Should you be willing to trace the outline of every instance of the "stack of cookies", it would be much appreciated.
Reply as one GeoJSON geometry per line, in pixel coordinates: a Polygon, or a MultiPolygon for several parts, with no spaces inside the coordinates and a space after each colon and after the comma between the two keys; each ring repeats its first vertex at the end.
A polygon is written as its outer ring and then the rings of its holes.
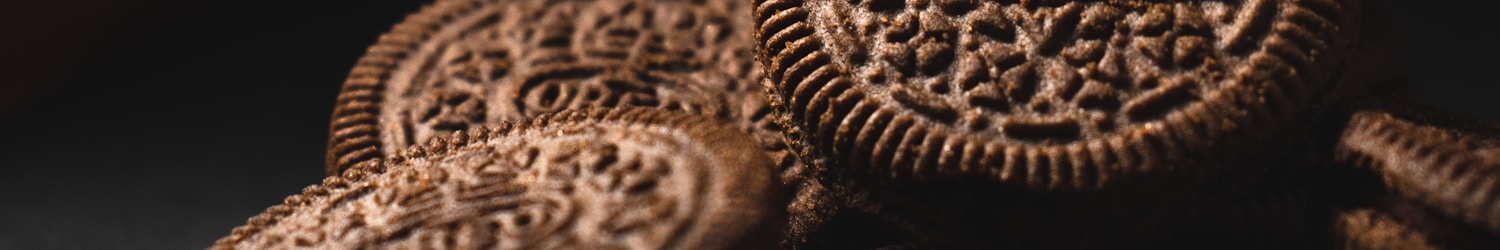
{"type": "Polygon", "coordinates": [[[1500,126],[1408,107],[1395,67],[1389,24],[1372,14],[1380,4],[1356,0],[1093,1],[881,0],[438,0],[381,36],[350,73],[333,113],[325,180],[269,209],[215,244],[214,248],[584,248],[588,249],[1065,248],[1479,248],[1500,246],[1500,126]]]}

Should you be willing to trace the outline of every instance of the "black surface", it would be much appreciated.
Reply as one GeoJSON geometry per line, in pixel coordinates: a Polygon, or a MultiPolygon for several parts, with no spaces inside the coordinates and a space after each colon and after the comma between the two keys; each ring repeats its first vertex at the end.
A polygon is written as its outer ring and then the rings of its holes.
{"type": "MultiPolygon", "coordinates": [[[[256,213],[321,178],[327,124],[338,87],[356,60],[378,36],[424,3],[418,0],[257,1],[65,0],[61,1],[8,1],[0,4],[0,142],[0,191],[0,249],[165,249],[204,248],[256,213]]],[[[1500,121],[1500,29],[1495,29],[1496,2],[1435,6],[1388,1],[1404,35],[1407,72],[1426,104],[1491,121],[1500,121]]]]}
{"type": "Polygon", "coordinates": [[[1407,77],[1416,87],[1422,104],[1494,122],[1500,122],[1500,29],[1495,28],[1500,24],[1500,1],[1451,1],[1438,4],[1424,4],[1430,2],[1418,2],[1386,0],[1387,11],[1393,16],[1402,36],[1404,65],[1407,77]]]}
{"type": "MultiPolygon", "coordinates": [[[[2,74],[6,91],[29,85],[29,100],[0,117],[0,181],[0,249],[202,249],[259,212],[321,179],[328,123],[337,90],[353,64],[382,33],[424,4],[420,1],[197,1],[122,1],[17,1],[0,6],[0,15],[39,11],[30,40],[49,40],[28,45],[44,49],[23,51],[31,68],[2,74]],[[79,15],[72,9],[91,5],[101,9],[79,15]],[[48,24],[39,21],[70,21],[82,24],[48,24]],[[16,76],[29,76],[31,82],[14,82],[16,76]]],[[[9,22],[6,27],[28,25],[9,22]]]]}

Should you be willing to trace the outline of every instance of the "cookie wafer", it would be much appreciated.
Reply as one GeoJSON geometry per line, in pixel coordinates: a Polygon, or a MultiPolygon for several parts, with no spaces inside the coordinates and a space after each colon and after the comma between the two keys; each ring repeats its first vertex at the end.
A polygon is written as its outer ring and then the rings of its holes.
{"type": "Polygon", "coordinates": [[[493,248],[688,249],[763,248],[773,246],[780,233],[784,205],[770,162],[749,136],[714,119],[644,108],[572,110],[549,114],[519,123],[502,123],[434,139],[422,146],[411,147],[382,160],[364,161],[341,176],[331,177],[257,216],[221,240],[213,248],[411,248],[466,249],[493,248]]]}
{"type": "Polygon", "coordinates": [[[1258,140],[1307,133],[1295,124],[1327,102],[1359,32],[1360,2],[1327,0],[1173,1],[985,1],[963,0],[902,1],[756,0],[755,19],[760,60],[772,82],[772,101],[798,152],[823,167],[884,180],[978,177],[1025,188],[1051,190],[1097,190],[1131,178],[1176,173],[1210,173],[1213,167],[1249,157],[1276,140],[1258,140]]]}
{"type": "Polygon", "coordinates": [[[482,0],[443,0],[423,9],[381,37],[351,72],[334,111],[327,169],[331,175],[367,159],[375,159],[436,136],[500,121],[515,121],[543,113],[590,107],[638,106],[683,111],[748,123],[757,103],[741,96],[759,96],[758,72],[749,61],[749,44],[741,39],[748,21],[736,13],[747,11],[732,2],[602,0],[598,1],[482,0]]]}
{"type": "Polygon", "coordinates": [[[751,134],[773,161],[794,200],[787,208],[792,219],[785,238],[795,241],[818,229],[839,210],[828,188],[812,180],[813,175],[787,146],[762,89],[760,65],[753,60],[748,3],[736,1],[615,0],[579,1],[494,0],[490,1],[442,0],[411,16],[379,40],[351,73],[335,110],[326,168],[329,174],[336,174],[359,162],[380,157],[435,136],[502,121],[514,121],[540,113],[597,106],[637,106],[697,113],[725,120],[751,134]]]}
{"type": "Polygon", "coordinates": [[[1430,110],[1415,112],[1414,108],[1400,108],[1387,111],[1377,110],[1360,111],[1353,114],[1337,148],[1338,159],[1346,164],[1377,172],[1387,187],[1396,193],[1427,206],[1432,210],[1485,229],[1494,234],[1500,234],[1500,202],[1496,198],[1500,193],[1500,127],[1480,122],[1441,116],[1430,110]]]}

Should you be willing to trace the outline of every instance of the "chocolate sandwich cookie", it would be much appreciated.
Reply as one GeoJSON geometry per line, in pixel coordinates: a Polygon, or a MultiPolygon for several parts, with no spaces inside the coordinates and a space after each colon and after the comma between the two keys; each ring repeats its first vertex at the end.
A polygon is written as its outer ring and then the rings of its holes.
{"type": "Polygon", "coordinates": [[[738,18],[748,9],[733,1],[609,0],[591,1],[491,0],[441,0],[399,23],[362,57],[344,85],[333,116],[327,170],[332,175],[366,159],[376,159],[433,137],[499,121],[515,121],[539,114],[588,107],[638,106],[689,112],[714,117],[744,120],[755,108],[740,95],[761,95],[744,30],[749,28],[748,18],[738,18]]]}
{"type": "Polygon", "coordinates": [[[928,236],[960,240],[1008,237],[1026,247],[1046,247],[1057,242],[1081,247],[1106,246],[1132,237],[1121,232],[1160,229],[1150,225],[1175,215],[1163,208],[1199,207],[1197,198],[1231,192],[1280,166],[1310,164],[1276,157],[1319,145],[1304,139],[1316,133],[1314,123],[1330,113],[1327,107],[1359,83],[1345,78],[1344,71],[1381,66],[1350,63],[1351,51],[1361,49],[1363,5],[1356,1],[1016,1],[765,0],[755,2],[756,41],[778,118],[797,152],[830,179],[868,192],[867,204],[910,223],[913,231],[942,231],[928,236]],[[1089,228],[1075,237],[1049,236],[1048,230],[1066,231],[1089,228]]]}
{"type": "Polygon", "coordinates": [[[737,1],[611,0],[587,1],[484,1],[442,0],[413,15],[379,40],[349,76],[335,111],[329,144],[327,171],[332,176],[362,161],[376,159],[433,137],[501,121],[514,121],[541,113],[597,106],[636,106],[698,113],[726,120],[752,135],[773,161],[794,200],[788,207],[791,219],[786,238],[789,242],[804,240],[840,210],[829,188],[818,184],[784,140],[765,97],[759,64],[753,60],[749,3],[737,1]]]}
{"type": "Polygon", "coordinates": [[[1374,203],[1368,205],[1334,210],[1331,246],[1337,249],[1494,249],[1500,246],[1495,237],[1484,230],[1441,215],[1416,202],[1401,198],[1393,193],[1381,193],[1374,203]]]}
{"type": "Polygon", "coordinates": [[[1385,211],[1371,208],[1359,208],[1337,212],[1334,233],[1337,237],[1335,244],[1342,249],[1437,249],[1428,242],[1425,233],[1398,221],[1385,211]]]}
{"type": "Polygon", "coordinates": [[[1383,109],[1373,109],[1356,112],[1350,118],[1336,152],[1339,160],[1348,165],[1375,172],[1389,190],[1441,214],[1486,230],[1493,235],[1500,235],[1500,190],[1500,126],[1456,117],[1449,117],[1432,110],[1422,110],[1403,105],[1388,105],[1383,109]]]}
{"type": "Polygon", "coordinates": [[[757,0],[755,14],[759,58],[772,82],[772,102],[800,153],[821,167],[887,180],[977,177],[1030,189],[1061,190],[1096,190],[1141,176],[1213,172],[1214,167],[1246,158],[1283,137],[1308,133],[1297,124],[1330,100],[1359,31],[1360,2],[1329,0],[1297,1],[985,1],[963,0],[899,1],[757,0]]]}
{"type": "Polygon", "coordinates": [[[215,244],[214,248],[415,248],[464,249],[493,248],[518,249],[686,249],[765,248],[774,246],[783,222],[783,201],[769,160],[755,145],[751,137],[712,118],[645,108],[568,110],[517,123],[503,123],[436,138],[422,146],[408,148],[381,160],[361,162],[341,176],[331,177],[255,217],[215,244]]]}

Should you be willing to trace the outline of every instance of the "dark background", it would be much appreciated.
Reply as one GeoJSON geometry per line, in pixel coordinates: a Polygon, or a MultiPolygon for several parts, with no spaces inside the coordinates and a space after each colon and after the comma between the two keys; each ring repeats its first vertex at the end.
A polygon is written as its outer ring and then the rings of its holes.
{"type": "MultiPolygon", "coordinates": [[[[52,0],[0,2],[0,172],[0,249],[70,248],[99,249],[165,249],[204,248],[256,213],[320,179],[329,117],[340,84],[355,62],[380,34],[428,1],[417,0],[232,1],[170,0],[52,0]]],[[[1500,33],[1492,12],[1500,3],[1489,1],[1438,6],[1386,0],[1403,36],[1406,75],[1416,84],[1422,104],[1491,121],[1500,121],[1500,33]]]]}

